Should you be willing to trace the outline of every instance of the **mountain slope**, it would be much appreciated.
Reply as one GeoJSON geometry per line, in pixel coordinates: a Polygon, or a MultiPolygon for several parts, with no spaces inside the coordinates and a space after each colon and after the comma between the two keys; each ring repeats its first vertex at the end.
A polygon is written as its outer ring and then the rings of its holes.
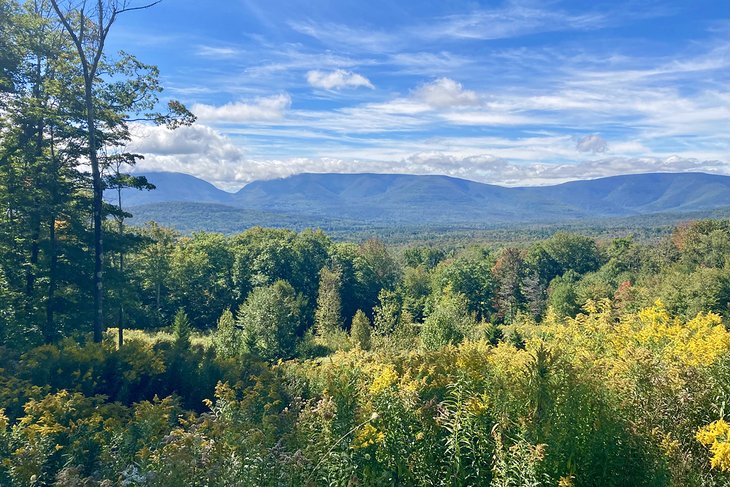
{"type": "MultiPolygon", "coordinates": [[[[570,182],[553,186],[508,188],[444,176],[427,176],[380,174],[302,174],[280,179],[253,182],[233,195],[191,176],[171,173],[146,173],[147,178],[159,188],[153,192],[125,191],[125,207],[167,202],[213,203],[256,213],[256,222],[266,224],[267,216],[279,223],[282,216],[299,221],[325,224],[332,221],[384,223],[390,225],[488,225],[510,223],[536,223],[612,217],[622,217],[667,212],[677,213],[709,210],[730,206],[730,177],[700,173],[639,174],[570,182]]],[[[186,205],[174,205],[169,211],[183,212],[186,205]]]]}
{"type": "MultiPolygon", "coordinates": [[[[148,191],[142,191],[134,189],[124,189],[122,195],[124,207],[131,207],[149,204],[171,202],[188,202],[228,204],[232,203],[232,195],[199,178],[187,174],[168,172],[146,172],[134,174],[147,177],[148,181],[156,186],[156,190],[148,191]]],[[[116,192],[107,191],[104,199],[116,203],[116,192]]]]}

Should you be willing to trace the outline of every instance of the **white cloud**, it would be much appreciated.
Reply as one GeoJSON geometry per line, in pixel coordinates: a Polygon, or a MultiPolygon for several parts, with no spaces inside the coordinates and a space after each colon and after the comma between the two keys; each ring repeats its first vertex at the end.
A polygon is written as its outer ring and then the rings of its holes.
{"type": "Polygon", "coordinates": [[[444,174],[489,183],[507,186],[526,186],[558,184],[573,180],[593,179],[618,175],[658,172],[704,172],[718,174],[730,174],[730,167],[727,163],[715,160],[704,160],[675,156],[663,158],[650,157],[634,158],[622,157],[606,158],[575,163],[552,164],[548,163],[521,163],[486,154],[459,156],[437,152],[423,152],[414,154],[403,160],[402,168],[407,169],[403,172],[444,174]]]}
{"type": "Polygon", "coordinates": [[[234,57],[240,54],[239,50],[233,47],[217,46],[201,45],[197,47],[196,54],[199,56],[207,58],[229,58],[234,57]]]}
{"type": "Polygon", "coordinates": [[[449,122],[455,125],[495,126],[498,125],[512,125],[514,126],[535,123],[537,119],[524,116],[502,112],[476,111],[468,112],[453,112],[445,113],[441,116],[449,122]]]}
{"type": "Polygon", "coordinates": [[[187,173],[199,177],[228,190],[238,189],[241,169],[245,167],[246,162],[245,151],[233,141],[212,128],[201,124],[181,127],[176,130],[170,130],[162,126],[134,125],[132,129],[133,137],[128,149],[142,154],[146,157],[136,165],[138,170],[152,170],[187,173]]]}
{"type": "Polygon", "coordinates": [[[476,92],[469,90],[465,90],[461,84],[449,78],[444,77],[436,79],[432,82],[424,84],[417,88],[413,93],[414,98],[423,102],[434,108],[448,108],[464,106],[474,106],[480,104],[479,97],[476,92]]]}
{"type": "Polygon", "coordinates": [[[373,84],[365,77],[357,73],[340,69],[337,69],[329,72],[325,72],[318,70],[313,70],[308,72],[306,76],[307,81],[312,87],[330,90],[339,90],[345,88],[367,87],[374,90],[373,84]]]}
{"type": "Polygon", "coordinates": [[[730,175],[730,164],[717,160],[707,160],[676,155],[665,157],[615,157],[585,160],[574,163],[531,162],[550,152],[570,152],[570,138],[534,138],[519,142],[495,139],[480,142],[495,147],[490,153],[480,152],[475,145],[469,145],[468,140],[447,142],[436,146],[454,146],[454,153],[427,149],[433,142],[424,141],[421,145],[424,150],[408,153],[405,147],[382,150],[343,152],[342,156],[336,156],[337,150],[333,150],[331,155],[271,158],[251,155],[233,139],[208,126],[196,124],[173,131],[162,127],[138,125],[133,126],[134,139],[129,149],[144,154],[146,158],[138,164],[138,170],[176,171],[191,174],[206,180],[226,190],[234,191],[252,181],[269,179],[307,172],[432,174],[446,175],[488,183],[510,186],[521,186],[554,184],[577,179],[588,179],[623,174],[654,172],[682,172],[697,171],[730,175]]]}
{"type": "Polygon", "coordinates": [[[576,142],[576,150],[579,152],[604,153],[608,151],[608,145],[607,141],[597,134],[591,134],[579,138],[576,142]]]}
{"type": "Polygon", "coordinates": [[[372,28],[362,28],[341,24],[328,22],[324,23],[307,22],[288,22],[289,26],[297,32],[314,38],[328,46],[331,46],[340,51],[344,45],[351,48],[375,53],[379,53],[392,51],[400,42],[398,33],[386,32],[372,28]]]}
{"type": "Polygon", "coordinates": [[[241,123],[252,122],[270,122],[282,119],[291,105],[291,97],[287,94],[280,94],[272,96],[255,98],[253,101],[245,101],[233,102],[220,106],[216,106],[204,104],[195,104],[191,107],[191,111],[202,121],[213,122],[237,122],[241,123]]]}

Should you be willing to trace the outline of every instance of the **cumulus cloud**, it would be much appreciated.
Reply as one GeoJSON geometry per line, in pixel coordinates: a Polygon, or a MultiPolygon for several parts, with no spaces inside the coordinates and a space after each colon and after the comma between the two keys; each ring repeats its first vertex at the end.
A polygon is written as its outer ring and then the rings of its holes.
{"type": "Polygon", "coordinates": [[[241,172],[245,171],[246,157],[245,151],[229,138],[210,127],[200,124],[180,127],[176,130],[170,130],[162,126],[136,125],[132,127],[132,141],[128,147],[131,151],[143,154],[146,158],[138,163],[137,169],[187,173],[204,179],[224,189],[231,190],[238,189],[241,185],[238,181],[241,177],[241,172]]]}
{"type": "Polygon", "coordinates": [[[283,118],[291,105],[291,97],[285,93],[267,97],[260,97],[250,101],[243,101],[233,102],[220,106],[216,106],[204,104],[195,104],[191,107],[191,111],[197,116],[199,120],[206,122],[236,122],[240,123],[251,122],[271,122],[279,120],[283,118]]]}
{"type": "Polygon", "coordinates": [[[579,152],[604,153],[608,151],[608,145],[607,141],[597,134],[590,134],[592,135],[587,135],[580,138],[576,141],[576,150],[579,152]]]}
{"type": "Polygon", "coordinates": [[[460,83],[449,78],[443,77],[422,85],[413,92],[414,98],[421,101],[434,108],[449,108],[463,106],[474,106],[480,104],[479,97],[476,92],[464,89],[460,83]]]}
{"type": "Polygon", "coordinates": [[[316,70],[308,71],[306,77],[308,83],[313,87],[329,90],[338,90],[346,88],[353,88],[364,87],[374,89],[374,87],[370,80],[360,74],[345,70],[337,69],[333,71],[327,72],[316,70]]]}

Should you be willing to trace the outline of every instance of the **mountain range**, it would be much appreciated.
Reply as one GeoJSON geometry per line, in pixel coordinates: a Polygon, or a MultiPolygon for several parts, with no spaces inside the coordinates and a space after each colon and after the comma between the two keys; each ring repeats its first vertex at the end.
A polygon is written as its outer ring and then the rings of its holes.
{"type": "Polygon", "coordinates": [[[301,174],[284,178],[250,183],[235,193],[226,192],[201,179],[181,173],[150,172],[142,174],[158,188],[153,191],[124,190],[123,205],[133,213],[162,214],[174,212],[177,220],[184,219],[186,210],[201,217],[207,211],[216,214],[238,215],[245,225],[246,218],[240,214],[251,216],[252,224],[266,225],[270,220],[273,226],[286,225],[287,220],[305,221],[313,226],[326,227],[334,222],[351,224],[422,225],[481,225],[558,222],[605,218],[627,217],[665,213],[686,213],[730,207],[730,176],[695,173],[659,173],[626,175],[537,187],[504,187],[444,176],[423,175],[369,174],[301,174]]]}

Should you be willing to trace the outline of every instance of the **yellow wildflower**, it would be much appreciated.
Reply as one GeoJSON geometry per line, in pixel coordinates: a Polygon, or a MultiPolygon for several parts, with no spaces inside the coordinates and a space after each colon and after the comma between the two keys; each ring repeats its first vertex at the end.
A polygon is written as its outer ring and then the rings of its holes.
{"type": "Polygon", "coordinates": [[[698,430],[696,437],[699,442],[708,447],[712,455],[710,461],[712,468],[716,468],[724,472],[730,472],[730,426],[725,420],[720,419],[698,430]]]}
{"type": "Polygon", "coordinates": [[[384,433],[379,431],[369,423],[358,430],[358,431],[353,439],[351,447],[355,449],[359,449],[366,448],[373,445],[382,443],[384,441],[385,437],[384,433]]]}
{"type": "Polygon", "coordinates": [[[398,380],[398,375],[393,366],[391,365],[386,365],[375,379],[370,387],[370,393],[374,396],[396,384],[398,380]]]}

